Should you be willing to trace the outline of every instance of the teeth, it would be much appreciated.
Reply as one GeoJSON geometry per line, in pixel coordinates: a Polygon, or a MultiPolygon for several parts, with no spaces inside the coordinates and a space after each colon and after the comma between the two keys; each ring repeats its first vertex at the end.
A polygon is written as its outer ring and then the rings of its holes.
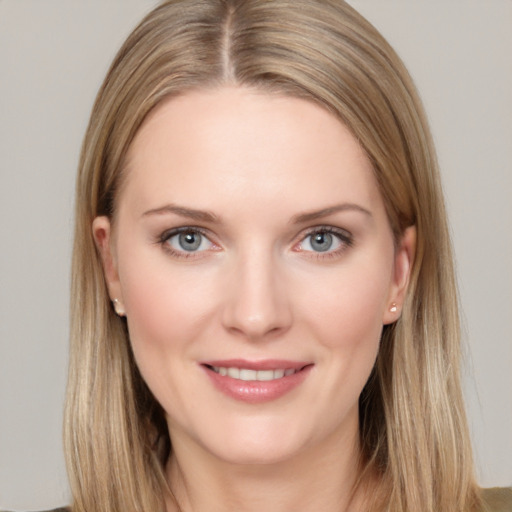
{"type": "Polygon", "coordinates": [[[261,370],[257,372],[257,380],[262,381],[268,381],[273,380],[278,377],[274,377],[274,371],[272,370],[261,370]]]}
{"type": "Polygon", "coordinates": [[[287,369],[263,370],[256,370],[241,368],[229,367],[231,368],[221,367],[212,367],[213,371],[214,371],[222,376],[228,376],[232,378],[244,381],[269,381],[278,379],[295,374],[296,370],[291,368],[287,369]]]}
{"type": "Polygon", "coordinates": [[[240,370],[237,368],[228,368],[227,371],[227,375],[232,378],[239,379],[240,377],[240,370]]]}
{"type": "MultiPolygon", "coordinates": [[[[283,369],[277,369],[279,370],[274,370],[274,378],[277,379],[284,377],[285,373],[285,370],[283,369]]],[[[294,373],[294,370],[291,371],[294,373]]]]}
{"type": "Polygon", "coordinates": [[[257,373],[260,373],[254,370],[244,369],[240,369],[239,376],[240,380],[246,381],[255,380],[256,380],[257,376],[257,373]]]}

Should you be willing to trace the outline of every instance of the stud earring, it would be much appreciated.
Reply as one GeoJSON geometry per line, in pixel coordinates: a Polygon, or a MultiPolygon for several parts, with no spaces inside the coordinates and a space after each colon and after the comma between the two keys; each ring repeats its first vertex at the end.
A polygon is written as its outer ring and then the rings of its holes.
{"type": "Polygon", "coordinates": [[[390,308],[390,312],[394,313],[397,312],[397,304],[394,302],[393,302],[390,308]]]}
{"type": "Polygon", "coordinates": [[[123,306],[120,301],[116,298],[114,298],[112,302],[116,313],[118,316],[123,317],[126,315],[125,310],[123,306]]]}

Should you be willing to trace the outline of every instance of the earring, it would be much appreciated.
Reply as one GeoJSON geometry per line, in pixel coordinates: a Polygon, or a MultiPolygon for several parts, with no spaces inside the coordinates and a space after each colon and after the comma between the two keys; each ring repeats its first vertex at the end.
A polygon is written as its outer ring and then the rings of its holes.
{"type": "Polygon", "coordinates": [[[393,302],[390,308],[390,312],[394,313],[397,312],[397,304],[394,302],[393,302]]]}
{"type": "Polygon", "coordinates": [[[112,302],[116,313],[118,316],[123,317],[126,315],[125,310],[123,306],[120,301],[116,298],[114,298],[112,302]]]}

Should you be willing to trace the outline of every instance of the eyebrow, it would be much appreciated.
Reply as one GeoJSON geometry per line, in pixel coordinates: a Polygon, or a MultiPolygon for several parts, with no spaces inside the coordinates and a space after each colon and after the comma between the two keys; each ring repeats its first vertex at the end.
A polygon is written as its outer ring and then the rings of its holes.
{"type": "Polygon", "coordinates": [[[292,218],[292,223],[297,224],[305,223],[310,222],[316,220],[320,218],[326,217],[335,213],[343,211],[354,211],[362,213],[372,218],[372,213],[367,209],[359,205],[351,203],[342,203],[344,204],[335,205],[330,207],[301,214],[297,215],[292,218]]]}
{"type": "MultiPolygon", "coordinates": [[[[189,208],[172,204],[168,204],[161,207],[149,210],[143,213],[143,217],[154,215],[172,214],[198,221],[214,223],[219,222],[219,217],[212,212],[194,209],[189,208]]],[[[351,203],[344,203],[326,208],[296,215],[291,219],[291,223],[296,224],[306,223],[343,211],[354,211],[362,213],[368,216],[372,217],[371,212],[365,208],[359,205],[351,203]]]]}
{"type": "Polygon", "coordinates": [[[211,212],[188,208],[181,206],[170,204],[161,207],[149,210],[143,213],[142,217],[153,215],[172,214],[198,221],[214,223],[219,221],[219,218],[211,212]]]}

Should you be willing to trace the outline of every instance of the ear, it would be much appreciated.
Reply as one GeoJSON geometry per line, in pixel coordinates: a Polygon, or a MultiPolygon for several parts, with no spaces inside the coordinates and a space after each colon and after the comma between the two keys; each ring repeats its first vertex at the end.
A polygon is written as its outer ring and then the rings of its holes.
{"type": "Polygon", "coordinates": [[[110,297],[114,304],[116,311],[120,316],[124,315],[124,310],[120,283],[117,268],[117,264],[115,256],[113,240],[111,223],[108,217],[104,216],[98,216],[93,220],[92,227],[93,236],[98,250],[101,256],[104,275],[110,297]]]}
{"type": "Polygon", "coordinates": [[[414,260],[416,248],[416,226],[410,226],[405,230],[395,253],[394,262],[393,277],[390,289],[387,308],[384,312],[383,321],[384,325],[392,323],[399,319],[406,294],[409,282],[410,275],[414,260]]]}

